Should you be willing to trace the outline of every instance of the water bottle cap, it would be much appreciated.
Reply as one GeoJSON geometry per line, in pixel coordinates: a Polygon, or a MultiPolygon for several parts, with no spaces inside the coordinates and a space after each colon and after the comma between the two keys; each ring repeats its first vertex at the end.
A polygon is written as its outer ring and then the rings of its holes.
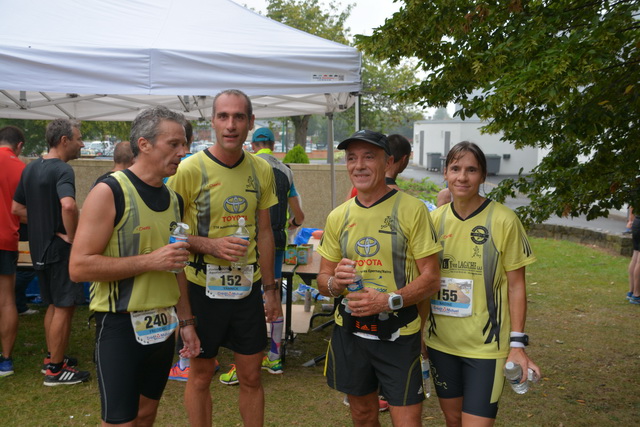
{"type": "Polygon", "coordinates": [[[174,230],[174,234],[182,234],[189,230],[189,225],[185,223],[179,222],[178,221],[174,230]]]}
{"type": "Polygon", "coordinates": [[[506,363],[505,368],[511,370],[509,369],[513,369],[515,366],[514,362],[510,361],[506,363]]]}
{"type": "Polygon", "coordinates": [[[240,217],[238,220],[238,222],[239,226],[245,227],[243,226],[245,226],[245,222],[246,222],[244,217],[240,217]]]}

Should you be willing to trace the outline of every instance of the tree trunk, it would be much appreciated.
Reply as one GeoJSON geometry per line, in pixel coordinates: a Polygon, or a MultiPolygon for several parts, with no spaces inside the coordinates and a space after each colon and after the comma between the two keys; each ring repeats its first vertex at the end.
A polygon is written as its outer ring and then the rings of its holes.
{"type": "Polygon", "coordinates": [[[311,115],[306,115],[302,116],[292,116],[291,119],[294,125],[295,129],[295,141],[294,145],[299,145],[306,149],[307,134],[309,122],[311,115]]]}

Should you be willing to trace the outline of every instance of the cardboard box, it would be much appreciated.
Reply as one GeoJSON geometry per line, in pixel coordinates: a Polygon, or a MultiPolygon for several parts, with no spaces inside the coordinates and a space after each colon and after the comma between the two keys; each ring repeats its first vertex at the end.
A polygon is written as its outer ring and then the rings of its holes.
{"type": "Polygon", "coordinates": [[[32,263],[30,252],[30,250],[29,243],[25,241],[21,241],[20,240],[19,245],[18,264],[26,264],[31,265],[32,263]]]}
{"type": "Polygon", "coordinates": [[[297,263],[297,249],[296,245],[288,245],[285,252],[285,261],[284,259],[285,264],[292,265],[296,265],[297,263]]]}
{"type": "Polygon", "coordinates": [[[307,244],[298,245],[297,250],[297,261],[298,265],[305,265],[309,263],[312,259],[313,245],[307,244]]]}

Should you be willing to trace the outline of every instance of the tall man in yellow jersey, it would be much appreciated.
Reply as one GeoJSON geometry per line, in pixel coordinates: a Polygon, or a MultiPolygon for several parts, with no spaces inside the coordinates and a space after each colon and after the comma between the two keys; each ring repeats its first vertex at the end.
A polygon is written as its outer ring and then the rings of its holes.
{"type": "Polygon", "coordinates": [[[437,254],[440,250],[427,208],[421,200],[386,186],[385,173],[393,161],[386,135],[363,129],[339,144],[337,148],[346,150],[345,158],[350,179],[358,191],[358,195],[330,212],[318,251],[323,256],[318,282],[321,294],[345,298],[336,313],[336,324],[329,347],[326,367],[327,385],[348,395],[354,425],[378,426],[378,392],[385,396],[389,404],[393,425],[420,426],[423,395],[420,360],[420,319],[416,305],[439,290],[439,271],[437,254]],[[347,287],[356,281],[364,286],[359,292],[348,292],[347,287]]]}
{"type": "Polygon", "coordinates": [[[92,281],[90,309],[96,312],[96,364],[101,399],[103,425],[152,426],[172,362],[175,342],[175,329],[180,323],[187,354],[189,348],[199,350],[199,343],[193,340],[193,333],[187,337],[184,332],[193,329],[183,307],[189,299],[180,297],[187,289],[180,290],[174,271],[182,269],[188,259],[188,242],[179,242],[168,244],[172,228],[181,220],[183,206],[180,196],[162,184],[163,177],[174,174],[187,149],[183,115],[161,106],[142,111],[131,124],[130,143],[136,162],[128,169],[116,172],[93,187],[84,204],[71,254],[70,273],[75,281],[92,281]]]}
{"type": "Polygon", "coordinates": [[[192,359],[185,394],[185,402],[191,426],[206,426],[212,424],[212,401],[210,387],[215,368],[215,358],[221,345],[233,351],[239,384],[239,401],[240,413],[245,426],[262,426],[264,417],[264,393],[260,377],[262,353],[267,344],[265,316],[270,323],[283,315],[274,280],[274,241],[268,208],[277,203],[272,169],[266,161],[243,150],[243,145],[254,122],[251,101],[242,91],[228,90],[217,95],[214,99],[212,124],[216,134],[216,144],[184,160],[175,176],[169,178],[168,185],[185,198],[185,221],[190,227],[191,260],[185,271],[188,282],[190,305],[196,320],[196,332],[202,348],[201,355],[192,359]],[[232,236],[238,227],[239,218],[244,218],[249,234],[249,242],[232,236]],[[247,265],[241,269],[230,265],[247,253],[247,265]],[[264,289],[264,306],[262,301],[261,284],[264,289]]]}

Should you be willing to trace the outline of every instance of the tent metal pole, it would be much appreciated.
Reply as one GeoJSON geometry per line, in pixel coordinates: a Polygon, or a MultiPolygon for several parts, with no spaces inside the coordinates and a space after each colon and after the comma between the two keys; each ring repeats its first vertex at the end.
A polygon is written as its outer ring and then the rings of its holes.
{"type": "Polygon", "coordinates": [[[333,142],[334,138],[333,121],[333,113],[327,113],[328,122],[327,126],[327,160],[330,165],[331,187],[331,207],[333,210],[336,206],[336,187],[334,155],[334,151],[333,142]]]}
{"type": "Polygon", "coordinates": [[[354,104],[355,110],[355,120],[354,118],[355,130],[356,132],[360,130],[361,128],[361,108],[360,110],[361,104],[361,97],[358,93],[358,95],[356,95],[356,99],[354,104]]]}

